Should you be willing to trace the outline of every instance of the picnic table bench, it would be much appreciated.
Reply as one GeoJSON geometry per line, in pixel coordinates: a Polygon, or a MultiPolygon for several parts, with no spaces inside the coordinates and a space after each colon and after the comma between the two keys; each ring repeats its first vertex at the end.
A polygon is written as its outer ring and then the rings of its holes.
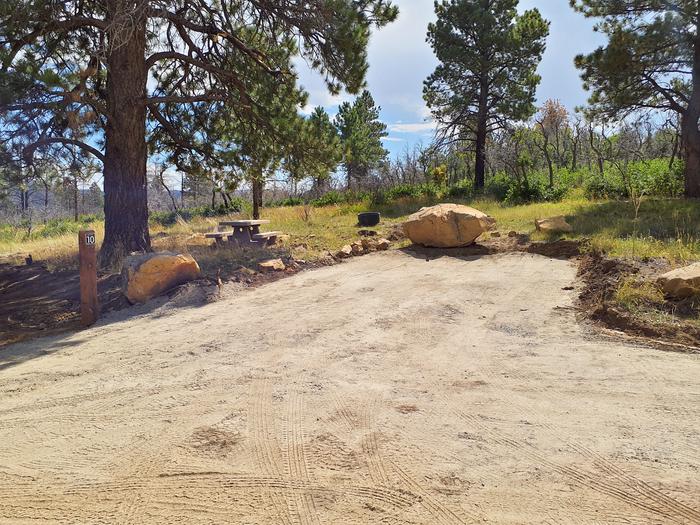
{"type": "Polygon", "coordinates": [[[221,221],[218,228],[232,228],[232,230],[209,233],[204,236],[207,238],[215,239],[216,243],[222,245],[225,238],[229,243],[241,246],[258,245],[269,245],[274,244],[281,232],[260,232],[260,226],[264,224],[269,224],[270,220],[236,220],[232,221],[221,221]]]}

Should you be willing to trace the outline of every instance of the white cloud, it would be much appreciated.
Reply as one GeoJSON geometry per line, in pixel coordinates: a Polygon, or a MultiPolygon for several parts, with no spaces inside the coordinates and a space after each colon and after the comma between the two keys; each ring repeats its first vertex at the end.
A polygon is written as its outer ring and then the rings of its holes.
{"type": "Polygon", "coordinates": [[[398,133],[421,133],[426,134],[434,132],[437,126],[434,121],[410,123],[399,122],[389,125],[388,128],[391,132],[398,133]]]}
{"type": "Polygon", "coordinates": [[[383,137],[382,139],[383,141],[392,142],[406,142],[406,139],[395,137],[383,137]]]}

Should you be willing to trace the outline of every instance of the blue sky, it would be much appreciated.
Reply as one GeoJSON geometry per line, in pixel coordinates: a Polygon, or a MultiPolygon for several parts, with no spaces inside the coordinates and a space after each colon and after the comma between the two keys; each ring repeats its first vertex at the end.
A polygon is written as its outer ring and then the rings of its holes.
{"type": "MultiPolygon", "coordinates": [[[[437,62],[425,39],[428,23],[434,19],[433,0],[394,0],[401,12],[397,21],[374,34],[369,49],[369,70],[367,78],[368,87],[382,111],[382,119],[389,127],[389,136],[385,141],[385,145],[393,156],[417,143],[429,144],[434,129],[422,99],[422,82],[433,70],[437,62]]],[[[592,30],[593,23],[571,9],[567,0],[520,0],[520,11],[536,7],[551,24],[547,50],[539,69],[542,81],[538,91],[538,103],[550,98],[558,99],[570,109],[585,103],[587,97],[573,63],[574,57],[579,53],[591,51],[603,42],[602,37],[592,30]]],[[[336,114],[339,103],[354,97],[344,94],[334,97],[328,94],[320,77],[300,64],[300,81],[310,94],[309,107],[321,105],[332,115],[336,114]]]]}

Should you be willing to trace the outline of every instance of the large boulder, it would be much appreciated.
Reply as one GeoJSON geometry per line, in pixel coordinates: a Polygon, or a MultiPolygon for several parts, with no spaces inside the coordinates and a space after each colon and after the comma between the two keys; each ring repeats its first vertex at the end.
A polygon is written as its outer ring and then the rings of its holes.
{"type": "Polygon", "coordinates": [[[659,277],[657,281],[666,295],[678,298],[684,298],[696,295],[700,295],[700,263],[696,263],[691,265],[668,272],[659,277]]]}
{"type": "Polygon", "coordinates": [[[535,221],[537,231],[548,233],[568,233],[573,232],[573,228],[566,220],[565,216],[557,216],[538,220],[535,221]]]}
{"type": "Polygon", "coordinates": [[[190,254],[177,254],[170,252],[160,252],[132,256],[128,257],[122,269],[123,291],[130,303],[144,303],[176,286],[197,279],[202,275],[198,264],[190,254]]]}
{"type": "Polygon", "coordinates": [[[431,207],[423,208],[409,217],[403,225],[404,234],[414,243],[430,247],[445,248],[461,247],[473,244],[480,235],[492,228],[496,221],[484,213],[471,207],[454,204],[439,204],[431,207]]]}

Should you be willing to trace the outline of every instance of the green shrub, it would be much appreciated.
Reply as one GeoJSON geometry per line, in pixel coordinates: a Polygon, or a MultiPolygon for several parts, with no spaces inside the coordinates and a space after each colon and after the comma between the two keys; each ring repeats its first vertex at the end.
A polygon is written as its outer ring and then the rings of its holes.
{"type": "Polygon", "coordinates": [[[209,206],[203,206],[184,209],[177,211],[169,211],[151,212],[149,216],[149,221],[153,224],[158,224],[165,227],[173,225],[178,222],[178,217],[186,221],[189,221],[197,217],[216,217],[240,212],[244,209],[245,203],[243,199],[237,198],[233,198],[229,207],[221,204],[213,208],[209,206]]]}
{"type": "Polygon", "coordinates": [[[683,163],[679,161],[673,163],[670,167],[668,159],[654,159],[649,161],[634,163],[631,168],[631,176],[638,189],[646,195],[662,197],[678,197],[682,195],[684,191],[684,186],[683,163]]]}
{"type": "Polygon", "coordinates": [[[327,193],[316,199],[311,202],[312,206],[318,207],[322,207],[327,206],[336,205],[347,202],[344,194],[340,192],[336,191],[331,191],[327,193]]]}
{"type": "Polygon", "coordinates": [[[473,182],[469,179],[463,179],[455,184],[448,188],[447,195],[450,197],[467,200],[473,198],[474,194],[474,189],[473,182]]]}
{"type": "Polygon", "coordinates": [[[605,199],[618,200],[629,198],[629,191],[621,177],[616,177],[608,175],[602,177],[597,173],[584,182],[584,194],[588,199],[595,200],[601,200],[605,199]]]}
{"type": "Polygon", "coordinates": [[[486,182],[485,193],[498,201],[504,201],[509,192],[514,180],[503,172],[501,172],[496,174],[486,182]]]}

